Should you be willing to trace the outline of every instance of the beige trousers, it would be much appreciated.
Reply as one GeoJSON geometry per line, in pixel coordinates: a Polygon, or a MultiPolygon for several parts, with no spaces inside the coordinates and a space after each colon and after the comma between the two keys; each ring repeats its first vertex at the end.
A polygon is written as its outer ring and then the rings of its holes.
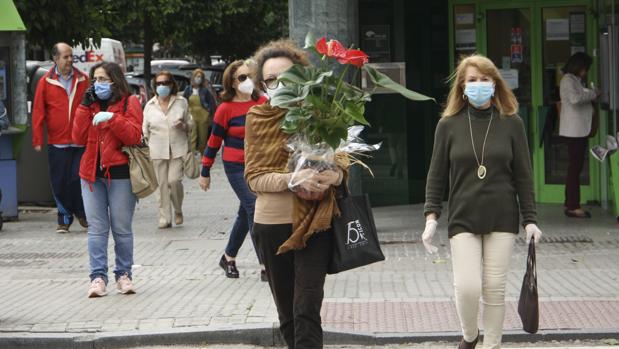
{"type": "Polygon", "coordinates": [[[469,233],[459,233],[450,239],[454,279],[454,285],[457,310],[465,340],[471,342],[478,336],[478,324],[479,300],[481,295],[483,306],[483,320],[484,336],[483,349],[500,348],[505,311],[505,284],[516,234],[500,232],[494,232],[486,235],[476,235],[469,233]]]}
{"type": "Polygon", "coordinates": [[[182,213],[182,203],[184,195],[182,182],[183,172],[183,157],[166,160],[153,160],[154,169],[159,185],[158,199],[159,209],[159,219],[164,220],[168,223],[172,222],[171,208],[173,207],[175,213],[182,213]]]}

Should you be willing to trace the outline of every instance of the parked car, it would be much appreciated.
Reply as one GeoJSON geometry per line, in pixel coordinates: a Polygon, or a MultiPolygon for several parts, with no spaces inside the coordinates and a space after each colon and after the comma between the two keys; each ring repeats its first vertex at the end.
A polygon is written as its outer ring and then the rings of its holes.
{"type": "Polygon", "coordinates": [[[143,76],[143,74],[127,73],[125,77],[131,89],[132,94],[136,96],[140,102],[143,109],[147,101],[154,95],[150,84],[145,83],[143,76]]]}

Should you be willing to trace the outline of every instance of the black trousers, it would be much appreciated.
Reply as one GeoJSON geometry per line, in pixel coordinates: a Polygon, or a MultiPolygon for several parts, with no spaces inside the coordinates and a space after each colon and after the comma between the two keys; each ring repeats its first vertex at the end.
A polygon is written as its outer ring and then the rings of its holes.
{"type": "Polygon", "coordinates": [[[564,142],[568,145],[568,167],[565,190],[565,207],[569,210],[574,210],[580,208],[580,174],[582,171],[586,154],[588,141],[588,137],[579,138],[563,137],[564,142]]]}
{"type": "Polygon", "coordinates": [[[71,225],[75,216],[79,218],[86,218],[81,191],[81,185],[79,173],[80,162],[85,148],[75,147],[58,148],[52,145],[48,145],[49,173],[53,195],[57,205],[58,211],[58,224],[71,225]]]}
{"type": "Polygon", "coordinates": [[[305,249],[285,253],[280,255],[276,255],[278,247],[289,238],[292,232],[292,224],[267,225],[254,223],[253,230],[257,240],[257,244],[262,253],[270,286],[278,312],[280,324],[280,330],[289,349],[316,349],[323,348],[323,334],[321,324],[320,312],[324,295],[324,285],[327,268],[332,252],[332,231],[327,231],[314,234],[308,241],[305,249]]]}

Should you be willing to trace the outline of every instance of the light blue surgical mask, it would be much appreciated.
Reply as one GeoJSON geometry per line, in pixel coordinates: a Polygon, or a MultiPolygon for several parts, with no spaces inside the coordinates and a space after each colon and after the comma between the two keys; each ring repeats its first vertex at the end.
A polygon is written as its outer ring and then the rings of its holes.
{"type": "Polygon", "coordinates": [[[106,100],[110,99],[112,94],[111,85],[113,83],[105,82],[95,82],[94,84],[95,92],[96,96],[101,100],[106,100]]]}
{"type": "Polygon", "coordinates": [[[169,86],[168,86],[161,85],[156,87],[156,91],[158,96],[162,97],[166,97],[170,95],[171,91],[171,87],[169,86]]]}
{"type": "Polygon", "coordinates": [[[494,83],[489,81],[483,81],[479,82],[466,82],[465,87],[464,93],[468,99],[471,104],[475,107],[479,107],[485,105],[491,98],[494,95],[495,89],[494,83]]]}

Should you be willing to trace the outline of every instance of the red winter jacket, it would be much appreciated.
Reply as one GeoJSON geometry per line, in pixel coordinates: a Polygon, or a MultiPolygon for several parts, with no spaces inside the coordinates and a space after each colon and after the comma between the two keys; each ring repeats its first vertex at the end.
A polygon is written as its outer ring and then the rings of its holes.
{"type": "Polygon", "coordinates": [[[73,119],[77,108],[81,102],[84,94],[89,86],[89,81],[87,76],[76,68],[73,69],[73,77],[71,93],[69,96],[59,80],[54,67],[38,81],[35,95],[32,116],[32,142],[33,146],[39,146],[43,145],[43,124],[46,123],[48,135],[48,144],[71,144],[73,119]]]}
{"type": "Polygon", "coordinates": [[[124,145],[136,145],[141,143],[143,115],[140,102],[133,96],[123,97],[120,101],[108,106],[107,111],[114,114],[110,120],[93,127],[92,122],[93,118],[100,110],[100,104],[96,102],[89,107],[82,105],[77,108],[72,134],[73,143],[87,146],[81,160],[79,174],[81,178],[89,182],[94,182],[96,176],[97,154],[100,154],[100,164],[105,173],[109,167],[128,164],[128,156],[120,150],[124,145]],[[128,97],[127,108],[124,112],[124,101],[128,97]]]}

